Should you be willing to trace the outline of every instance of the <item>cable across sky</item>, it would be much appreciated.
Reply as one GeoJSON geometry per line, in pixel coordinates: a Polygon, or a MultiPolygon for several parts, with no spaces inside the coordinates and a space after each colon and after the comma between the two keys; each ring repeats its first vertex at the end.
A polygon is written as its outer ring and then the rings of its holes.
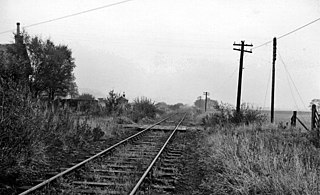
{"type": "MultiPolygon", "coordinates": [[[[128,3],[126,2],[135,1],[133,0],[125,0],[123,1],[118,2],[110,4],[109,4],[95,8],[79,12],[71,14],[56,18],[48,20],[42,21],[43,22],[34,23],[29,25],[23,26],[23,28],[27,28],[43,24],[51,22],[68,18],[83,14],[90,12],[91,12],[102,9],[114,6],[121,4],[128,3]]],[[[16,29],[12,29],[8,30],[0,32],[0,34],[10,33],[11,32],[15,30],[16,29]]]]}
{"type": "MultiPolygon", "coordinates": [[[[275,38],[279,39],[278,40],[293,33],[306,27],[320,20],[320,18],[318,18],[302,26],[295,29],[284,34],[275,38]]],[[[271,40],[269,41],[268,41],[264,43],[252,48],[252,50],[261,47],[270,43],[272,43],[272,40],[271,40]]]]}

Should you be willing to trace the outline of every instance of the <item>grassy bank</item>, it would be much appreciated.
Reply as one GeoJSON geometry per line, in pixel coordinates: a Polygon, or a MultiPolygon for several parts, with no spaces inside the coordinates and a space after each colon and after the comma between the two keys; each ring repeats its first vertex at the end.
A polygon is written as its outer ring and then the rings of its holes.
{"type": "Polygon", "coordinates": [[[319,149],[315,148],[309,140],[308,135],[294,130],[280,130],[275,126],[268,125],[258,126],[251,125],[231,128],[208,128],[203,134],[203,145],[199,152],[201,152],[203,157],[201,163],[206,173],[202,181],[201,190],[201,194],[319,194],[319,170],[320,160],[319,149]]]}

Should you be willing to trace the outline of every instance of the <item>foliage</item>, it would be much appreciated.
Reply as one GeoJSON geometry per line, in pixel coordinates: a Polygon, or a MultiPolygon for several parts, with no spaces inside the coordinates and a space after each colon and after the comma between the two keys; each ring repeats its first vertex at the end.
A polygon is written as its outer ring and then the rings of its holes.
{"type": "Polygon", "coordinates": [[[275,126],[257,126],[243,126],[235,128],[211,128],[203,133],[203,147],[199,150],[203,158],[202,163],[202,167],[205,171],[202,185],[201,194],[318,194],[319,170],[320,161],[319,152],[308,140],[303,134],[295,131],[281,131],[275,126]]]}
{"type": "MultiPolygon", "coordinates": [[[[219,104],[216,100],[212,100],[209,98],[207,98],[207,109],[208,111],[213,110],[215,110],[219,105],[219,104]]],[[[205,100],[203,99],[199,99],[195,101],[194,104],[197,108],[202,109],[206,108],[205,107],[205,100]]]]}
{"type": "Polygon", "coordinates": [[[95,100],[95,98],[92,94],[86,93],[81,93],[83,94],[79,95],[77,99],[86,100],[95,100]]]}
{"type": "Polygon", "coordinates": [[[313,99],[310,103],[309,107],[311,108],[314,103],[317,107],[320,107],[320,99],[313,99]]]}
{"type": "Polygon", "coordinates": [[[128,111],[130,106],[128,103],[128,100],[126,99],[124,95],[120,95],[119,93],[115,93],[114,90],[111,90],[109,93],[109,94],[106,101],[106,108],[108,113],[112,115],[116,114],[117,115],[123,114],[126,113],[127,109],[128,111]]]}
{"type": "Polygon", "coordinates": [[[43,140],[40,138],[45,135],[44,129],[39,126],[43,120],[43,115],[39,111],[39,107],[31,102],[30,98],[26,97],[25,88],[22,86],[17,84],[11,80],[5,80],[1,77],[0,84],[1,113],[0,124],[0,173],[1,177],[0,180],[7,180],[7,182],[15,182],[15,178],[19,176],[32,173],[37,170],[31,167],[38,167],[46,163],[46,159],[43,150],[45,149],[43,140]]]}
{"type": "Polygon", "coordinates": [[[65,45],[55,45],[50,39],[44,40],[36,36],[32,37],[26,36],[25,40],[29,53],[31,64],[33,69],[33,73],[31,79],[31,87],[34,97],[39,97],[43,96],[48,98],[50,100],[54,100],[55,97],[60,96],[66,96],[70,92],[74,93],[76,88],[74,83],[75,77],[74,79],[73,71],[75,67],[74,59],[72,56],[72,51],[65,45]]]}
{"type": "Polygon", "coordinates": [[[58,151],[71,151],[86,147],[91,141],[97,140],[104,135],[98,127],[94,130],[88,125],[86,121],[80,120],[72,116],[69,112],[62,110],[54,113],[49,110],[39,102],[35,102],[27,95],[26,88],[10,80],[6,80],[0,77],[0,149],[0,184],[14,185],[25,179],[28,180],[31,175],[35,175],[50,165],[50,159],[58,154],[52,154],[58,151]]]}
{"type": "Polygon", "coordinates": [[[156,117],[157,109],[154,102],[152,100],[145,97],[139,97],[135,99],[134,100],[132,106],[132,118],[134,122],[137,122],[145,117],[153,119],[156,117]]]}
{"type": "Polygon", "coordinates": [[[183,107],[184,105],[181,103],[176,103],[178,104],[170,105],[169,106],[169,107],[171,110],[176,111],[183,107]]]}
{"type": "Polygon", "coordinates": [[[106,102],[106,106],[108,113],[114,113],[117,109],[118,103],[117,99],[120,97],[120,94],[114,92],[114,90],[111,90],[108,94],[107,100],[106,102]]]}
{"type": "Polygon", "coordinates": [[[216,111],[206,114],[202,119],[202,123],[207,126],[214,126],[218,125],[223,126],[229,124],[245,124],[258,123],[260,124],[266,121],[266,115],[262,113],[261,109],[255,109],[249,104],[242,104],[241,107],[239,114],[235,111],[234,107],[229,104],[221,103],[216,107],[216,111]]]}
{"type": "Polygon", "coordinates": [[[23,84],[28,86],[29,80],[28,82],[28,77],[32,72],[32,71],[28,58],[27,52],[24,46],[25,45],[13,44],[9,44],[11,45],[6,45],[6,50],[4,51],[0,51],[0,69],[1,77],[5,79],[10,79],[10,80],[15,82],[16,83],[23,84]]]}

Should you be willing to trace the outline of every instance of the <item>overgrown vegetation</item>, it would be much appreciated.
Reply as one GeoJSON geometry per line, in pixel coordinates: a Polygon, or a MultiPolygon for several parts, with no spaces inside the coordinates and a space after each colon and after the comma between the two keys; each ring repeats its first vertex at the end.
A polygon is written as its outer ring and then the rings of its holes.
{"type": "Polygon", "coordinates": [[[206,127],[202,134],[202,146],[196,151],[200,154],[201,158],[198,164],[203,173],[202,183],[199,188],[194,194],[205,194],[319,194],[320,190],[319,185],[319,169],[320,163],[319,150],[316,146],[314,139],[315,135],[308,133],[303,133],[297,128],[281,128],[276,124],[270,124],[266,123],[266,116],[258,109],[254,109],[251,105],[243,104],[241,108],[241,112],[237,114],[232,106],[225,104],[219,104],[214,111],[205,113],[194,110],[194,118],[206,127]]]}
{"type": "Polygon", "coordinates": [[[14,185],[24,178],[30,177],[30,175],[36,174],[46,167],[50,166],[51,153],[58,151],[64,151],[66,152],[85,148],[91,141],[100,139],[105,133],[99,127],[93,128],[89,126],[86,120],[79,120],[81,118],[72,116],[71,113],[62,110],[58,112],[54,113],[42,106],[41,103],[35,102],[29,96],[25,96],[26,93],[24,87],[18,88],[14,87],[14,83],[5,81],[1,79],[0,97],[1,101],[0,138],[0,176],[0,183],[8,185],[14,185]]]}
{"type": "Polygon", "coordinates": [[[132,106],[132,117],[133,121],[137,122],[142,119],[144,118],[148,118],[153,119],[156,117],[157,109],[154,102],[152,100],[145,97],[139,97],[135,99],[134,100],[132,106]]]}
{"type": "Polygon", "coordinates": [[[20,36],[19,44],[10,44],[6,51],[0,53],[0,194],[10,194],[16,192],[14,187],[21,185],[23,181],[27,181],[51,167],[57,169],[59,164],[54,164],[58,155],[73,153],[77,151],[85,150],[96,141],[107,139],[124,138],[128,134],[120,129],[118,123],[131,123],[131,113],[142,111],[136,121],[146,117],[155,117],[149,104],[154,105],[149,99],[142,99],[134,103],[134,107],[131,111],[131,106],[124,97],[111,91],[107,99],[105,111],[99,108],[96,100],[89,94],[83,94],[80,99],[90,100],[80,105],[80,111],[85,110],[82,114],[67,107],[62,107],[57,99],[68,94],[72,97],[78,96],[76,85],[74,81],[73,72],[75,65],[69,48],[62,45],[57,46],[49,40],[44,41],[37,37],[31,38],[28,35],[25,46],[20,36]],[[29,61],[26,51],[26,47],[31,56],[29,61]]]}
{"type": "Polygon", "coordinates": [[[241,126],[233,128],[211,128],[205,132],[203,137],[205,145],[201,149],[203,156],[203,167],[206,171],[202,185],[203,194],[318,194],[320,189],[318,184],[319,180],[319,169],[320,161],[319,152],[309,140],[299,132],[292,130],[284,132],[279,130],[276,126],[268,125],[260,126],[253,125],[249,126],[241,126]]]}
{"type": "Polygon", "coordinates": [[[252,106],[248,104],[243,104],[242,103],[240,112],[238,114],[236,111],[231,105],[223,103],[216,105],[215,111],[209,112],[198,116],[201,118],[202,122],[205,126],[220,126],[233,125],[246,124],[246,125],[255,123],[263,124],[266,120],[266,115],[263,114],[260,109],[256,109],[252,106]]]}

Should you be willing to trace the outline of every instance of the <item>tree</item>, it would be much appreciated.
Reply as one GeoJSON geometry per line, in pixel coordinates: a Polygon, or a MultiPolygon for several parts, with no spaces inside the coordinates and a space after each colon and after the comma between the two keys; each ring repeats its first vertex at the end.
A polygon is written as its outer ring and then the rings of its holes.
{"type": "Polygon", "coordinates": [[[309,107],[311,108],[314,103],[318,108],[320,105],[320,99],[313,99],[310,103],[309,107]]]}
{"type": "Polygon", "coordinates": [[[95,100],[95,97],[91,94],[87,93],[83,93],[76,99],[87,100],[95,100]]]}
{"type": "Polygon", "coordinates": [[[118,108],[118,102],[117,100],[122,96],[119,94],[114,92],[114,90],[112,90],[109,92],[109,96],[107,97],[106,106],[108,113],[112,113],[111,114],[115,112],[118,108]]]}
{"type": "Polygon", "coordinates": [[[72,52],[67,46],[63,45],[55,45],[50,39],[44,40],[36,36],[32,38],[28,37],[26,39],[26,43],[29,53],[31,63],[33,70],[31,81],[31,87],[33,96],[38,97],[46,97],[50,100],[54,100],[55,96],[65,96],[74,89],[74,82],[75,78],[73,74],[73,71],[75,67],[74,59],[72,56],[72,52]]]}
{"type": "MultiPolygon", "coordinates": [[[[219,104],[216,100],[211,100],[209,97],[207,100],[207,110],[211,110],[216,109],[218,108],[219,104]]],[[[199,99],[195,101],[194,104],[197,107],[201,109],[203,109],[205,104],[205,100],[203,99],[199,99]]]]}
{"type": "MultiPolygon", "coordinates": [[[[0,76],[4,79],[12,81],[16,84],[22,84],[22,86],[27,87],[29,86],[29,75],[32,74],[32,70],[28,56],[25,43],[23,45],[23,41],[19,41],[12,44],[10,44],[0,45],[0,76]]],[[[22,38],[22,35],[18,37],[22,38]]]]}
{"type": "Polygon", "coordinates": [[[176,110],[181,109],[179,108],[183,107],[183,104],[181,103],[176,103],[178,104],[170,105],[169,107],[170,109],[175,111],[176,110]]]}

